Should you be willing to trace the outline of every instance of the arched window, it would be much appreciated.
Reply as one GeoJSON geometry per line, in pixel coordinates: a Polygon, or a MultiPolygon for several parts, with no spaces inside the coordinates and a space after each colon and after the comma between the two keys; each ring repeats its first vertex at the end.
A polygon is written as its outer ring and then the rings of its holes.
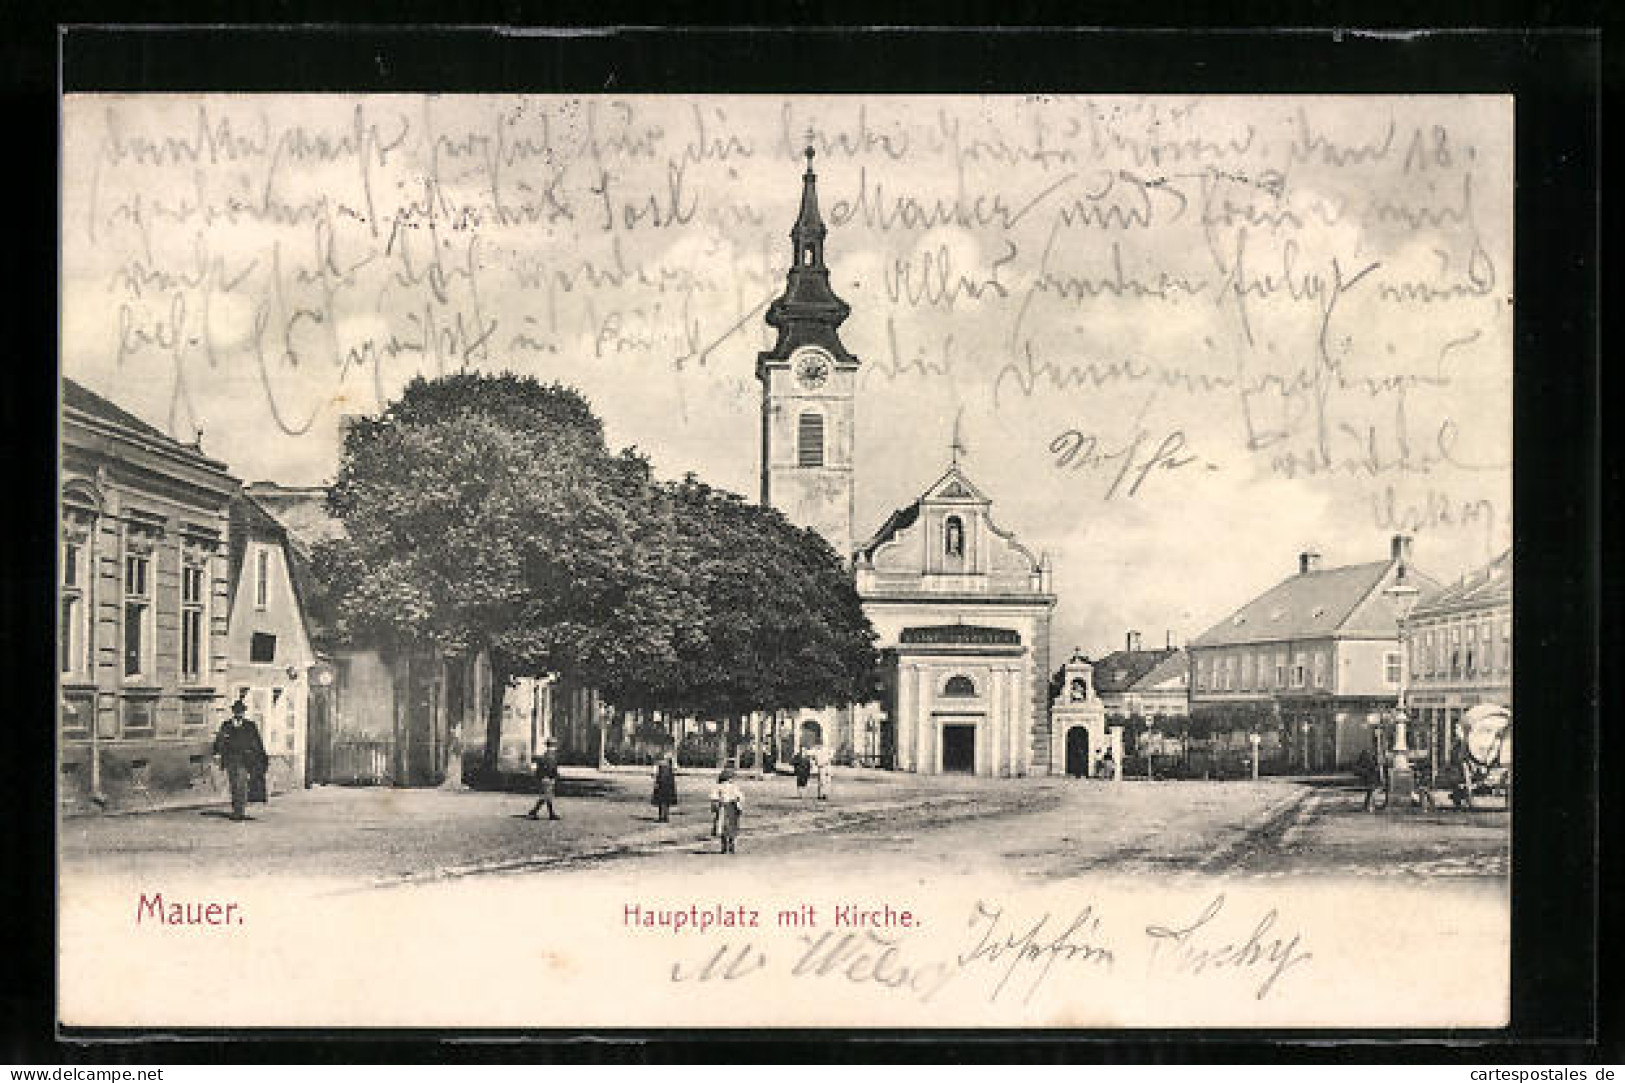
{"type": "Polygon", "coordinates": [[[974,697],[976,693],[975,685],[969,677],[961,674],[951,677],[946,683],[943,690],[943,695],[949,697],[974,697]]]}
{"type": "Polygon", "coordinates": [[[810,412],[800,414],[798,428],[798,465],[802,467],[820,467],[824,465],[824,420],[821,414],[810,412]]]}
{"type": "Polygon", "coordinates": [[[944,531],[944,549],[947,556],[962,556],[964,552],[964,534],[962,520],[957,516],[950,516],[946,519],[944,531]]]}

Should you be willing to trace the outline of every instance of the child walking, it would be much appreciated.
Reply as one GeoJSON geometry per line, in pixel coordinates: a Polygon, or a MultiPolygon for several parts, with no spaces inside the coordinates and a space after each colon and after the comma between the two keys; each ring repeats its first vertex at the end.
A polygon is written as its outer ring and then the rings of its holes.
{"type": "Polygon", "coordinates": [[[717,785],[712,794],[713,807],[717,809],[721,840],[720,853],[734,853],[742,809],[742,793],[733,780],[733,771],[725,767],[720,774],[717,785]]]}

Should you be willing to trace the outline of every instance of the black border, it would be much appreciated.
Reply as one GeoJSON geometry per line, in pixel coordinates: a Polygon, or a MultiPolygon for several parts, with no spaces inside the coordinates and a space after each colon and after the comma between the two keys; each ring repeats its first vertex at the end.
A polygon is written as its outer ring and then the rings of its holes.
{"type": "MultiPolygon", "coordinates": [[[[1402,37],[1325,30],[1116,32],[966,28],[891,31],[639,29],[548,37],[473,29],[353,26],[337,31],[303,28],[79,28],[60,33],[65,89],[676,92],[1332,92],[1511,93],[1517,95],[1517,231],[1516,510],[1518,708],[1552,730],[1553,740],[1520,740],[1514,859],[1514,1022],[1507,1032],[1264,1031],[996,1032],[933,1031],[613,1031],[451,1032],[403,1031],[179,1032],[179,1041],[128,1042],[136,1033],[80,1031],[53,1044],[54,970],[52,837],[51,746],[26,721],[50,716],[49,645],[35,630],[51,626],[49,541],[54,531],[54,371],[19,356],[0,414],[32,499],[19,501],[9,542],[25,554],[4,578],[6,666],[31,693],[13,717],[24,734],[4,797],[12,842],[33,846],[25,872],[7,878],[7,908],[15,925],[6,992],[6,1050],[17,1060],[124,1062],[585,1061],[1250,1061],[1586,1061],[1620,1046],[1598,1046],[1599,991],[1597,742],[1600,435],[1598,384],[1598,135],[1603,41],[1596,30],[1448,32],[1402,37]]],[[[55,57],[7,44],[8,79],[22,90],[7,113],[17,152],[41,159],[56,143],[55,57]]],[[[13,257],[7,269],[55,357],[55,184],[37,216],[16,221],[36,258],[13,257]]],[[[287,24],[323,17],[311,4],[234,4],[238,17],[287,24]]],[[[448,4],[397,6],[393,16],[447,20],[448,4]]],[[[556,25],[577,22],[576,13],[556,7],[545,14],[556,25]]],[[[520,12],[501,4],[483,18],[512,22],[520,12]]],[[[178,5],[158,3],[148,17],[175,18],[178,5]]],[[[1480,25],[1505,17],[1504,10],[1478,12],[1480,25]]],[[[865,7],[854,20],[880,21],[865,7]]]]}

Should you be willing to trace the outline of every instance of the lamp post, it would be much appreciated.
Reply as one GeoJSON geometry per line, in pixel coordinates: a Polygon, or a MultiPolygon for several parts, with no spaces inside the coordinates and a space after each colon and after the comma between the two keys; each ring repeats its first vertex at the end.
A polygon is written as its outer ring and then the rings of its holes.
{"type": "Polygon", "coordinates": [[[1391,754],[1388,784],[1388,808],[1394,808],[1397,800],[1408,806],[1415,795],[1415,775],[1410,763],[1407,741],[1405,703],[1408,679],[1408,661],[1404,633],[1405,622],[1418,600],[1419,590],[1405,580],[1405,567],[1401,565],[1394,581],[1383,593],[1394,613],[1399,633],[1400,671],[1396,710],[1394,711],[1395,733],[1391,754]]]}

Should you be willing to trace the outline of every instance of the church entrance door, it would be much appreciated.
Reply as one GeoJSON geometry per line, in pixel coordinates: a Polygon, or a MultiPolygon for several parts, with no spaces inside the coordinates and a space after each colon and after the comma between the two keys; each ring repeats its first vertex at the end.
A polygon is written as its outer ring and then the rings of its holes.
{"type": "Polygon", "coordinates": [[[1087,728],[1080,725],[1072,728],[1068,731],[1066,739],[1065,768],[1069,776],[1082,777],[1087,775],[1089,767],[1089,733],[1087,728]]]}
{"type": "Polygon", "coordinates": [[[942,771],[947,772],[975,773],[975,740],[976,728],[975,724],[944,724],[942,728],[942,771]]]}

